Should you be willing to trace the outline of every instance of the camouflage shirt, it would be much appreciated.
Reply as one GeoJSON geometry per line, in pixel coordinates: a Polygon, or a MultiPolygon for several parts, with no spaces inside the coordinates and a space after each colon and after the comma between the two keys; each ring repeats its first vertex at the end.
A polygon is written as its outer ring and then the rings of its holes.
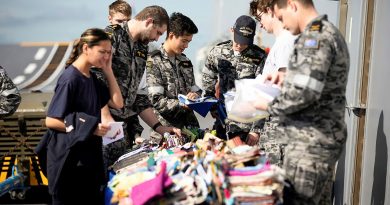
{"type": "Polygon", "coordinates": [[[105,30],[110,36],[113,49],[112,66],[113,72],[120,88],[124,101],[124,107],[121,109],[111,109],[111,113],[115,116],[125,119],[136,114],[141,112],[152,105],[148,99],[146,91],[139,88],[140,83],[145,70],[148,50],[148,46],[140,42],[134,42],[129,33],[128,23],[121,25],[109,25],[105,30]]]}
{"type": "MultiPolygon", "coordinates": [[[[202,80],[204,92],[203,96],[215,96],[215,84],[219,78],[220,93],[223,94],[235,87],[234,82],[236,80],[248,78],[254,78],[261,73],[267,56],[264,50],[255,45],[250,46],[240,53],[240,55],[235,55],[233,49],[233,42],[231,40],[218,44],[210,50],[202,74],[203,72],[202,80]]],[[[249,132],[252,128],[252,123],[240,123],[227,120],[225,123],[227,132],[234,133],[242,131],[249,132]]]]}
{"type": "Polygon", "coordinates": [[[184,126],[194,126],[199,127],[198,122],[192,110],[185,109],[184,107],[179,104],[178,94],[186,95],[190,92],[196,92],[201,96],[201,90],[195,83],[192,63],[184,54],[180,55],[177,55],[171,60],[162,45],[161,48],[152,52],[148,58],[147,65],[147,81],[149,98],[153,105],[160,122],[166,125],[172,125],[181,129],[184,126]]]}
{"type": "Polygon", "coordinates": [[[21,101],[21,97],[17,88],[10,78],[8,76],[6,72],[3,67],[0,66],[0,115],[0,119],[13,114],[15,112],[19,105],[21,101]]]}
{"type": "Polygon", "coordinates": [[[250,46],[246,49],[239,54],[241,55],[235,55],[233,49],[233,42],[231,40],[221,43],[212,48],[208,55],[203,71],[202,82],[205,96],[214,96],[215,90],[215,85],[219,77],[220,83],[221,93],[224,93],[230,89],[234,88],[234,80],[237,80],[247,78],[255,78],[259,74],[261,74],[267,56],[264,50],[255,45],[250,46]]]}
{"type": "Polygon", "coordinates": [[[318,17],[308,24],[306,28],[297,39],[291,57],[290,55],[289,64],[283,85],[281,95],[272,102],[268,109],[271,115],[276,115],[280,117],[278,130],[287,135],[289,147],[292,144],[306,147],[306,150],[322,150],[337,149],[341,148],[347,137],[346,126],[344,121],[345,105],[346,101],[345,96],[349,65],[349,55],[347,46],[343,37],[337,28],[327,20],[327,16],[323,15],[318,17]]]}

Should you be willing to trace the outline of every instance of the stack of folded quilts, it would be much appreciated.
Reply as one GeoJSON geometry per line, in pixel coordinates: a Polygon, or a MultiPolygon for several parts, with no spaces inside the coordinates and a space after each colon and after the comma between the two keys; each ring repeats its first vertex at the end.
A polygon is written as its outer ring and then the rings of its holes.
{"type": "Polygon", "coordinates": [[[231,192],[231,199],[237,204],[249,204],[268,205],[272,205],[277,204],[282,202],[283,183],[284,177],[284,172],[278,167],[267,163],[265,164],[260,164],[256,166],[250,166],[239,168],[234,168],[229,170],[227,174],[230,188],[231,192]]]}
{"type": "Polygon", "coordinates": [[[258,146],[255,146],[241,145],[236,147],[232,148],[230,152],[226,153],[225,157],[231,166],[235,167],[236,166],[243,166],[252,165],[260,163],[259,160],[261,159],[260,154],[260,150],[258,146]]]}
{"type": "Polygon", "coordinates": [[[194,143],[168,149],[151,149],[141,148],[121,158],[129,162],[128,166],[122,166],[126,163],[119,164],[116,174],[109,182],[108,187],[113,191],[112,204],[127,205],[133,204],[137,205],[142,204],[263,204],[274,204],[281,200],[283,184],[283,172],[277,167],[265,163],[265,155],[261,154],[258,147],[243,145],[239,138],[226,142],[207,133],[203,139],[199,139],[194,143]]]}

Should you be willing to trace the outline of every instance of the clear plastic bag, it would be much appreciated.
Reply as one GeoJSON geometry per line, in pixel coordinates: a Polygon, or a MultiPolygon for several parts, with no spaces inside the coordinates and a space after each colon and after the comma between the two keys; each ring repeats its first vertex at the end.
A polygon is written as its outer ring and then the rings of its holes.
{"type": "Polygon", "coordinates": [[[225,95],[225,104],[230,106],[227,106],[228,119],[230,119],[238,122],[247,123],[253,122],[270,116],[268,112],[256,109],[254,105],[256,101],[263,100],[267,102],[271,102],[276,96],[280,94],[280,88],[273,84],[269,83],[263,83],[258,79],[244,79],[240,80],[236,80],[235,83],[236,92],[234,96],[233,102],[231,102],[232,98],[232,92],[227,99],[225,95]]]}

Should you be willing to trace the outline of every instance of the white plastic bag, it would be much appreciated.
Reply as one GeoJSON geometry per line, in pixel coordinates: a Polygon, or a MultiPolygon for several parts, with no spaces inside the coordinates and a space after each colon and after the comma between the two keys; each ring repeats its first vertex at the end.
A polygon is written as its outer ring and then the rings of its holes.
{"type": "MultiPolygon", "coordinates": [[[[254,107],[255,102],[260,100],[264,100],[267,102],[271,102],[276,96],[280,94],[280,90],[277,86],[270,83],[263,83],[258,79],[244,79],[240,80],[236,80],[235,85],[236,91],[233,102],[231,104],[231,108],[227,106],[228,118],[235,121],[244,123],[248,123],[256,121],[269,116],[269,112],[258,110],[254,107]]],[[[226,106],[229,102],[225,102],[226,106]]]]}
{"type": "Polygon", "coordinates": [[[236,91],[235,90],[231,90],[229,91],[222,95],[224,95],[225,108],[227,113],[229,113],[233,104],[236,93],[236,91]]]}

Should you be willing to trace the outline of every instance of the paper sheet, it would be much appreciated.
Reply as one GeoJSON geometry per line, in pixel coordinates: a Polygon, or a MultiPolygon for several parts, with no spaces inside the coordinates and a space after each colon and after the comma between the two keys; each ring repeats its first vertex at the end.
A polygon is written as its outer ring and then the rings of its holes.
{"type": "Polygon", "coordinates": [[[124,137],[123,124],[123,122],[110,122],[109,125],[110,125],[110,129],[103,137],[103,145],[106,145],[116,141],[124,137]]]}

